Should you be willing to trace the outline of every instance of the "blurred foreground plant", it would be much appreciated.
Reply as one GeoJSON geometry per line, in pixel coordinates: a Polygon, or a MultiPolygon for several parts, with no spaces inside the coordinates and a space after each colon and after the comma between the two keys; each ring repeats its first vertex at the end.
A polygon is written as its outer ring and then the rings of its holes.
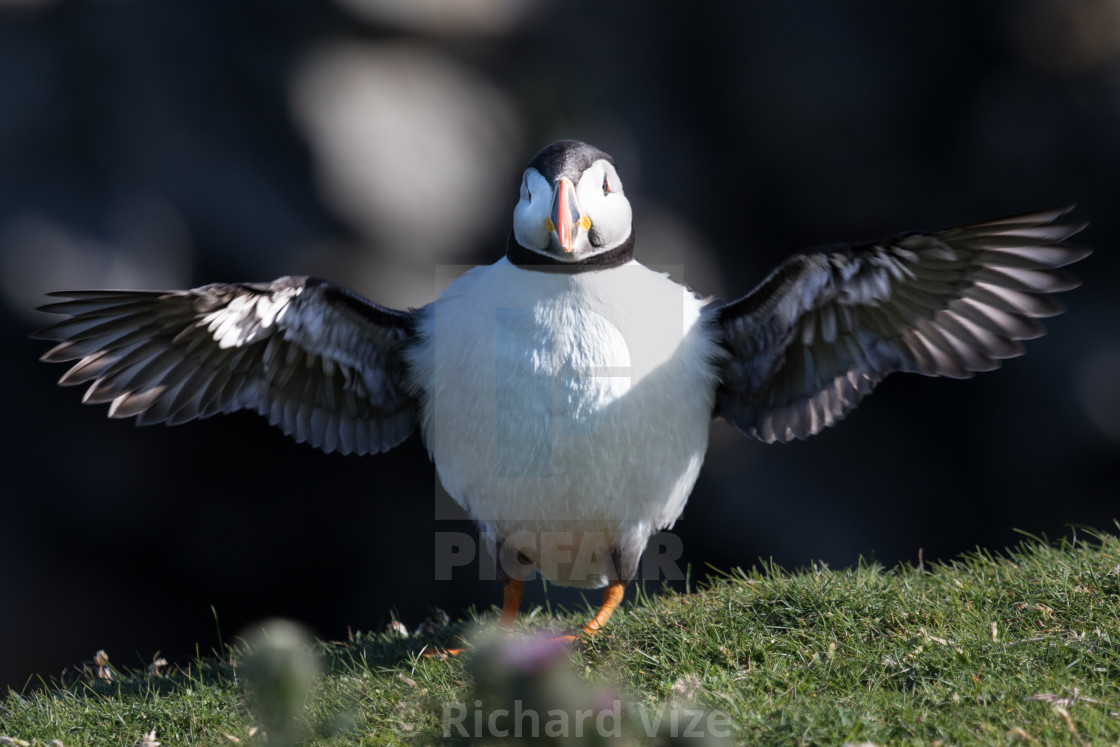
{"type": "Polygon", "coordinates": [[[244,691],[248,707],[265,734],[268,744],[277,747],[285,747],[301,742],[307,733],[306,712],[309,697],[315,682],[322,672],[322,662],[311,637],[300,625],[284,620],[273,620],[266,622],[243,636],[246,646],[246,653],[241,665],[244,691]]]}
{"type": "Polygon", "coordinates": [[[727,715],[717,711],[709,711],[674,697],[655,709],[627,697],[621,687],[591,679],[575,670],[569,644],[551,637],[500,636],[482,643],[466,664],[474,682],[463,701],[440,703],[443,737],[451,743],[480,742],[484,744],[610,745],[718,745],[727,744],[733,726],[727,715]]]}

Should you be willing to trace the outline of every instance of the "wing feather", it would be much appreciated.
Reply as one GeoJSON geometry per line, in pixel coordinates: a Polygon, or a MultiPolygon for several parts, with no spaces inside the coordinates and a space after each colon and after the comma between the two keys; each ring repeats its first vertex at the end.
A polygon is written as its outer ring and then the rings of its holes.
{"type": "Polygon", "coordinates": [[[330,451],[361,454],[387,450],[406,438],[416,424],[416,403],[407,389],[402,351],[411,336],[412,313],[382,308],[339,286],[315,278],[287,277],[265,284],[215,284],[187,291],[70,291],[50,294],[60,300],[41,309],[68,317],[39,331],[35,336],[58,343],[41,358],[47,362],[75,362],[59,381],[64,385],[88,385],[83,403],[109,403],[110,418],[136,417],[138,424],[177,423],[243,409],[256,411],[300,441],[330,451]]]}
{"type": "Polygon", "coordinates": [[[1086,257],[1091,250],[1063,242],[1086,225],[1059,221],[1073,206],[983,222],[931,234],[911,233],[878,242],[795,256],[781,265],[749,295],[717,308],[721,341],[730,354],[724,364],[716,413],[732,421],[744,433],[767,442],[809,437],[846,416],[886,375],[898,371],[962,378],[999,367],[1001,361],[1023,353],[1020,341],[1040,336],[1045,330],[1037,320],[1063,312],[1063,305],[1050,295],[1077,287],[1077,278],[1062,268],[1086,257]]]}

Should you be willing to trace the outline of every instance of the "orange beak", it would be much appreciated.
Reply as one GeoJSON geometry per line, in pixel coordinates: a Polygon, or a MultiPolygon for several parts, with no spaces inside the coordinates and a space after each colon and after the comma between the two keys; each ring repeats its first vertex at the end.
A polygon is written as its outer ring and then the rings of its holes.
{"type": "Polygon", "coordinates": [[[582,226],[580,209],[576,197],[575,187],[567,177],[563,177],[555,188],[550,217],[560,245],[565,253],[569,253],[573,251],[574,240],[579,228],[582,226]]]}

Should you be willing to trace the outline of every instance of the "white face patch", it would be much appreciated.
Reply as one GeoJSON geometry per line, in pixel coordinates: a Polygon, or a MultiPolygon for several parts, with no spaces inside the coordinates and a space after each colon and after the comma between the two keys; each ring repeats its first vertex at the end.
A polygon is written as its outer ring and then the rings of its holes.
{"type": "Polygon", "coordinates": [[[630,236],[632,225],[632,209],[624,193],[621,181],[614,167],[607,161],[602,159],[593,163],[581,176],[576,186],[577,196],[582,212],[591,219],[591,228],[587,233],[596,238],[596,245],[588,243],[579,247],[588,256],[608,251],[620,245],[630,236]]]}
{"type": "Polygon", "coordinates": [[[544,251],[550,247],[550,234],[546,226],[552,200],[552,187],[544,177],[534,168],[528,168],[524,174],[520,192],[520,199],[514,210],[513,228],[516,241],[526,248],[544,251]]]}

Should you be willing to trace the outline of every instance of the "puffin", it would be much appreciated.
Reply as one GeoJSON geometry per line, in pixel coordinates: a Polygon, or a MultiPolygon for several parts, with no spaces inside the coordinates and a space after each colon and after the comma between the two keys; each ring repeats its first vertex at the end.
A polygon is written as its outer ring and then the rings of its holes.
{"type": "Polygon", "coordinates": [[[1021,342],[1045,333],[1038,320],[1064,311],[1054,294],[1079,285],[1065,268],[1091,252],[1064,241],[1087,225],[1065,219],[1072,205],[932,232],[909,232],[867,243],[839,244],[790,256],[742,298],[727,303],[700,295],[636,260],[632,210],[612,156],[579,140],[563,140],[544,147],[524,170],[504,257],[461,274],[432,304],[404,310],[386,308],[326,279],[293,275],[262,283],[219,283],[172,291],[82,290],[57,292],[42,310],[65,317],[35,335],[57,343],[41,359],[72,364],[58,383],[85,386],[84,404],[108,403],[108,417],[171,425],[239,410],[256,411],[293,438],[327,452],[363,455],[389,451],[419,429],[442,486],[474,520],[505,584],[500,624],[513,627],[526,580],[536,575],[557,584],[604,591],[601,605],[589,622],[567,639],[595,635],[619,605],[651,535],[675,524],[703,466],[712,420],[722,417],[747,436],[768,443],[805,439],[838,422],[893,371],[964,379],[1023,353],[1021,342]]]}

